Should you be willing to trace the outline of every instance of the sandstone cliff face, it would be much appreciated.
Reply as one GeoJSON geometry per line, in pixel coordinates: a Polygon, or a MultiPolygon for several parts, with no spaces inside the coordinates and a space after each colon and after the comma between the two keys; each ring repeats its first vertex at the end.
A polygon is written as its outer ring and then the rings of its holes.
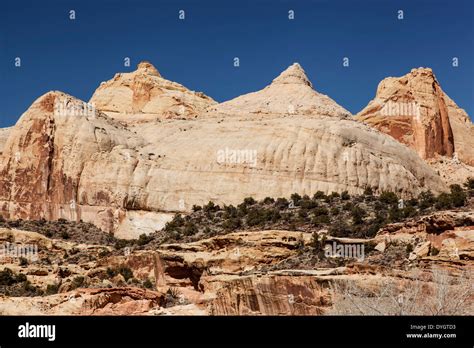
{"type": "Polygon", "coordinates": [[[0,156],[3,150],[3,147],[8,138],[9,135],[11,130],[11,127],[7,127],[9,128],[0,128],[0,156]]]}
{"type": "Polygon", "coordinates": [[[170,118],[190,118],[197,117],[206,107],[216,103],[211,98],[200,92],[191,91],[179,84],[162,78],[157,69],[148,62],[142,62],[138,66],[136,71],[129,73],[120,73],[115,75],[113,79],[102,83],[89,101],[97,108],[111,116],[126,122],[132,122],[170,118]]]}
{"type": "MultiPolygon", "coordinates": [[[[393,298],[388,297],[387,286],[393,284],[410,300],[418,290],[426,292],[417,294],[419,303],[406,314],[431,314],[427,299],[436,300],[436,306],[446,302],[446,296],[454,296],[461,307],[452,309],[458,315],[466,314],[471,315],[474,309],[474,295],[472,290],[474,247],[474,213],[469,211],[442,211],[408,221],[387,225],[372,239],[329,238],[340,243],[362,243],[366,246],[376,245],[375,249],[366,248],[364,260],[351,259],[338,266],[325,264],[302,266],[296,262],[301,256],[302,249],[310,245],[312,233],[280,230],[240,231],[187,243],[164,244],[145,250],[134,249],[128,253],[106,245],[92,245],[48,238],[38,233],[0,228],[0,241],[20,244],[38,244],[40,262],[32,262],[25,266],[19,266],[17,259],[0,258],[0,270],[7,268],[27,276],[33,285],[45,289],[50,284],[59,284],[58,294],[32,297],[13,297],[0,295],[0,315],[34,314],[39,315],[161,315],[165,314],[186,315],[303,315],[346,314],[393,314],[393,298]],[[345,303],[348,297],[338,292],[345,287],[332,288],[334,284],[362,288],[361,303],[375,306],[380,312],[357,312],[358,307],[345,303]],[[120,266],[128,267],[133,273],[133,279],[126,280],[120,275],[111,277],[108,271],[120,266]],[[435,268],[447,269],[452,280],[433,278],[435,268]],[[147,278],[154,282],[153,291],[137,287],[147,278]],[[368,302],[376,289],[383,289],[384,296],[374,300],[387,302],[368,302]],[[72,286],[73,280],[80,275],[84,280],[80,289],[72,286]],[[436,297],[436,289],[440,289],[444,297],[436,297]],[[459,283],[467,284],[467,288],[457,289],[459,283]],[[174,289],[174,295],[170,296],[169,289],[174,289]],[[435,247],[439,252],[433,253],[435,247]]],[[[358,294],[350,294],[352,301],[358,294]]],[[[365,310],[372,308],[364,304],[365,310]]]]}
{"type": "MultiPolygon", "coordinates": [[[[437,192],[446,188],[439,178],[414,152],[390,137],[354,120],[345,118],[345,110],[328,98],[315,92],[300,67],[294,64],[263,91],[237,98],[208,110],[196,119],[173,119],[145,122],[134,114],[126,114],[128,122],[118,121],[114,110],[135,111],[133,99],[112,95],[115,88],[102,86],[92,99],[107,111],[108,116],[100,111],[88,111],[82,102],[61,92],[50,92],[36,100],[11,131],[0,161],[0,214],[10,218],[55,219],[60,218],[89,221],[121,237],[132,238],[161,229],[174,211],[189,211],[194,204],[203,205],[210,200],[223,204],[237,204],[250,195],[260,200],[267,196],[288,197],[294,192],[311,195],[318,191],[360,193],[369,185],[376,191],[391,190],[405,197],[427,189],[437,192]],[[84,112],[65,116],[55,111],[57,104],[84,112]],[[294,114],[288,115],[288,103],[295,103],[294,114]],[[112,99],[123,102],[114,109],[112,99]],[[98,97],[112,93],[110,99],[98,97]]],[[[145,64],[126,78],[131,81],[139,77],[164,83],[154,68],[145,64]]],[[[163,116],[169,111],[169,105],[159,100],[154,100],[159,107],[154,115],[163,116]]],[[[196,112],[202,107],[204,96],[192,109],[196,112]]]]}
{"type": "Polygon", "coordinates": [[[427,68],[418,68],[399,78],[390,77],[383,80],[378,86],[375,98],[361,111],[357,114],[356,118],[395,138],[399,141],[416,150],[423,159],[431,159],[440,156],[452,157],[457,156],[464,164],[474,165],[474,127],[464,110],[460,109],[442,90],[431,69],[427,68]]]}

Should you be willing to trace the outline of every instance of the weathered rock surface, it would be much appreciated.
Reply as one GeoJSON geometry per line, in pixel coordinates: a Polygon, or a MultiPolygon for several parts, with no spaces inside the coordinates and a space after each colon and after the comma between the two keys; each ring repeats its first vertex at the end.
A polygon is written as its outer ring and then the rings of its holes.
{"type": "MultiPolygon", "coordinates": [[[[32,284],[44,288],[51,283],[60,283],[59,293],[47,296],[23,297],[0,296],[0,311],[2,315],[22,314],[137,315],[322,315],[331,313],[340,300],[331,283],[359,286],[368,293],[393,282],[408,291],[421,283],[413,277],[414,271],[423,275],[422,287],[441,286],[452,294],[451,283],[437,283],[432,274],[434,267],[441,267],[449,271],[456,281],[472,284],[474,241],[474,217],[472,212],[447,211],[430,215],[407,222],[389,225],[372,239],[333,239],[339,242],[385,244],[382,250],[367,251],[363,260],[354,259],[338,267],[304,269],[294,268],[282,269],[278,267],[285,260],[297,257],[312,238],[311,233],[288,231],[241,231],[188,243],[164,244],[153,250],[118,251],[104,255],[100,247],[53,240],[48,240],[52,247],[40,248],[40,260],[50,259],[52,264],[32,262],[25,266],[18,266],[15,260],[1,258],[0,270],[6,267],[27,275],[32,284]],[[126,266],[134,273],[127,283],[121,275],[113,276],[108,270],[126,266]],[[134,285],[150,278],[154,284],[154,290],[140,288],[134,285]],[[64,250],[77,250],[75,255],[83,255],[83,258],[63,258],[64,250]],[[84,280],[81,287],[75,289],[72,285],[80,275],[84,280]],[[414,245],[415,257],[409,257],[406,245],[414,245]],[[394,250],[405,255],[392,261],[394,250]]],[[[41,240],[43,245],[47,239],[31,232],[11,230],[0,235],[20,244],[41,240]]],[[[463,308],[472,314],[474,295],[471,289],[463,308]]],[[[433,296],[428,291],[422,298],[433,296]]]]}
{"type": "Polygon", "coordinates": [[[380,82],[374,99],[362,110],[356,115],[357,119],[366,123],[385,133],[390,135],[399,141],[416,150],[419,155],[425,159],[437,158],[439,156],[454,157],[469,165],[474,165],[474,126],[465,111],[457,106],[446,94],[441,88],[431,69],[427,68],[418,68],[401,77],[389,77],[380,82]]]}
{"type": "MultiPolygon", "coordinates": [[[[124,111],[130,122],[123,122],[96,110],[91,110],[82,102],[61,92],[50,92],[37,99],[11,130],[0,160],[0,214],[9,218],[82,220],[92,222],[104,230],[117,233],[121,238],[132,238],[161,229],[174,211],[189,211],[194,204],[201,205],[211,200],[219,203],[234,204],[249,196],[257,198],[289,196],[294,192],[311,195],[318,191],[360,193],[369,185],[377,192],[388,189],[406,197],[427,189],[438,192],[446,188],[439,176],[412,151],[392,138],[354,120],[345,118],[345,111],[331,100],[314,91],[299,65],[291,66],[262,91],[218,105],[197,119],[142,122],[126,112],[134,112],[133,81],[145,79],[163,93],[150,94],[150,105],[161,105],[152,111],[163,116],[175,107],[159,100],[176,89],[183,93],[192,93],[162,79],[152,66],[145,63],[135,72],[119,76],[113,81],[101,86],[93,99],[99,109],[104,108],[109,115],[117,110],[124,111]],[[125,87],[131,98],[124,98],[117,91],[117,105],[102,95],[114,96],[114,90],[125,91],[125,87]],[[287,106],[297,100],[294,113],[287,118],[287,106]],[[246,116],[221,118],[222,114],[246,116]],[[267,117],[254,117],[263,112],[267,117]]],[[[204,96],[191,106],[196,113],[209,103],[204,96]]]]}
{"type": "Polygon", "coordinates": [[[141,62],[135,71],[130,73],[117,73],[113,79],[102,83],[89,101],[93,105],[110,116],[126,122],[135,122],[171,118],[193,118],[201,114],[206,107],[216,103],[212,99],[201,92],[194,92],[175,82],[164,79],[153,65],[148,62],[141,62]]]}
{"type": "Polygon", "coordinates": [[[352,116],[350,113],[326,95],[321,94],[314,90],[312,84],[307,77],[303,69],[298,63],[294,63],[279,75],[270,85],[259,91],[243,95],[231,100],[208,108],[208,112],[212,115],[217,115],[225,117],[239,117],[250,118],[287,115],[324,116],[338,117],[343,118],[352,116]]]}
{"type": "Polygon", "coordinates": [[[12,128],[10,127],[6,127],[8,128],[0,128],[0,156],[3,150],[3,147],[5,143],[6,142],[10,132],[12,128]]]}

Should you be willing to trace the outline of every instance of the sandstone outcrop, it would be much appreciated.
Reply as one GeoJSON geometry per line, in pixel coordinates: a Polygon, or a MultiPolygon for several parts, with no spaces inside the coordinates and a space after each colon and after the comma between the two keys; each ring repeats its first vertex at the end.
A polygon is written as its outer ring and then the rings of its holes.
{"type": "Polygon", "coordinates": [[[322,116],[327,116],[343,118],[351,117],[350,113],[327,96],[317,92],[313,87],[302,68],[298,63],[294,63],[279,75],[270,85],[259,91],[243,95],[229,101],[209,107],[208,111],[211,115],[215,114],[225,117],[241,117],[248,118],[289,115],[322,116]]]}
{"type": "MultiPolygon", "coordinates": [[[[50,92],[37,99],[10,131],[0,159],[0,213],[8,218],[41,219],[55,220],[59,218],[92,222],[104,230],[123,238],[136,238],[141,234],[161,229],[175,211],[189,211],[194,204],[201,205],[211,200],[218,203],[237,204],[250,195],[260,200],[267,196],[288,197],[294,192],[311,195],[318,191],[360,193],[370,185],[376,192],[391,190],[403,196],[409,196],[428,189],[437,192],[447,189],[438,175],[412,151],[392,138],[352,119],[347,119],[345,110],[328,98],[314,91],[299,65],[291,66],[263,90],[208,108],[203,117],[185,120],[172,118],[164,121],[134,119],[133,91],[126,85],[143,78],[157,84],[160,93],[150,92],[150,102],[139,107],[143,112],[152,110],[165,118],[167,111],[174,112],[174,107],[160,100],[177,89],[186,94],[191,93],[163,80],[151,65],[143,63],[136,72],[118,76],[115,80],[101,86],[93,99],[98,109],[90,109],[88,105],[64,93],[50,92]],[[117,104],[112,103],[115,88],[130,94],[126,99],[117,92],[117,104]],[[288,117],[288,105],[298,100],[293,113],[288,117]],[[130,122],[125,122],[112,112],[122,112],[130,122]],[[154,105],[160,105],[157,109],[146,109],[154,105]],[[266,117],[254,117],[264,112],[266,117]]],[[[202,96],[190,104],[194,113],[213,102],[202,96]]]]}
{"type": "Polygon", "coordinates": [[[444,156],[449,158],[454,157],[468,165],[474,165],[474,126],[465,111],[457,106],[442,89],[431,69],[427,68],[418,68],[401,77],[389,77],[380,82],[374,99],[362,110],[357,114],[356,118],[391,136],[415,150],[423,159],[430,159],[444,156]]]}
{"type": "MultiPolygon", "coordinates": [[[[152,249],[125,251],[103,246],[79,244],[48,239],[35,233],[15,230],[1,231],[0,238],[11,237],[12,242],[23,244],[38,240],[53,247],[40,248],[38,261],[19,267],[16,260],[0,258],[0,271],[7,267],[18,273],[27,275],[32,285],[42,288],[54,283],[61,284],[58,294],[28,297],[0,296],[0,314],[5,315],[31,314],[42,315],[161,315],[165,314],[192,315],[322,315],[334,313],[346,299],[340,297],[346,287],[357,287],[369,294],[390,284],[396,284],[413,296],[413,287],[443,287],[443,291],[452,294],[460,283],[468,283],[468,293],[457,292],[458,296],[465,296],[462,310],[472,314],[474,303],[472,290],[474,239],[474,214],[468,211],[445,211],[386,226],[372,239],[329,238],[340,243],[384,244],[384,248],[371,250],[367,248],[363,260],[353,259],[336,266],[313,265],[309,268],[281,268],[288,260],[301,258],[312,239],[312,233],[270,230],[262,231],[240,231],[187,243],[164,244],[152,249]],[[109,271],[121,267],[129,269],[133,276],[126,282],[122,275],[115,276],[109,271]],[[434,268],[448,270],[453,283],[446,283],[446,278],[436,280],[434,268]],[[138,287],[146,278],[153,281],[153,290],[138,287]],[[79,277],[83,280],[79,288],[72,286],[79,277]],[[70,253],[67,258],[63,256],[66,250],[70,253]],[[410,244],[413,252],[409,253],[410,244]]],[[[392,300],[387,296],[387,306],[378,310],[389,309],[392,300]]],[[[422,300],[434,295],[427,292],[422,295],[422,300]]],[[[416,310],[424,310],[429,314],[429,309],[419,305],[416,310]]]]}
{"type": "Polygon", "coordinates": [[[216,103],[212,99],[201,92],[194,92],[175,82],[164,79],[153,65],[148,62],[141,62],[135,71],[128,73],[117,73],[113,79],[102,83],[89,101],[96,108],[106,113],[110,116],[125,122],[133,122],[172,118],[189,118],[198,117],[206,107],[216,103]]]}

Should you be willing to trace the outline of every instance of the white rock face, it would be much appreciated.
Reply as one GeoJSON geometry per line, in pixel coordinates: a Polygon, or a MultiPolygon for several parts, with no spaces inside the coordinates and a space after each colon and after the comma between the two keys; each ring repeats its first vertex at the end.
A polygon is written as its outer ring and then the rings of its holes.
{"type": "MultiPolygon", "coordinates": [[[[237,204],[250,195],[260,200],[267,196],[288,197],[294,192],[311,195],[318,191],[360,193],[369,185],[376,191],[393,190],[406,197],[427,189],[438,192],[446,188],[434,171],[412,150],[392,138],[346,116],[347,112],[330,99],[315,92],[299,66],[293,65],[262,91],[240,97],[220,105],[191,119],[167,119],[166,97],[153,109],[158,120],[134,119],[134,114],[120,113],[128,117],[127,123],[116,119],[117,112],[110,117],[101,112],[79,116],[58,115],[54,105],[74,105],[80,109],[82,102],[61,92],[50,92],[36,100],[11,131],[0,160],[0,214],[9,217],[83,220],[92,222],[103,229],[116,233],[123,238],[131,238],[161,228],[174,211],[189,211],[194,204],[201,205],[211,200],[221,204],[237,204]],[[296,106],[294,115],[285,113],[291,100],[296,106]],[[19,161],[15,160],[15,153],[20,153],[19,161]]],[[[105,97],[115,89],[120,97],[125,89],[115,85],[106,92],[103,84],[94,97],[97,107],[122,102],[125,110],[133,110],[137,103],[111,95],[108,104],[105,97]]],[[[158,72],[148,65],[141,65],[145,80],[161,81],[158,72]]],[[[207,98],[201,98],[197,104],[190,104],[190,110],[199,111],[207,98]]],[[[148,101],[140,108],[148,108],[148,101]]],[[[130,75],[127,81],[136,79],[130,75]]]]}
{"type": "Polygon", "coordinates": [[[258,116],[269,116],[296,115],[317,116],[350,117],[350,113],[327,96],[319,93],[314,90],[304,71],[298,63],[294,63],[277,77],[273,81],[270,85],[259,91],[243,95],[231,100],[208,108],[208,111],[211,115],[249,117],[254,118],[258,116]]]}
{"type": "Polygon", "coordinates": [[[8,138],[9,135],[12,128],[13,127],[10,127],[6,128],[0,128],[0,154],[2,153],[3,147],[5,143],[8,138]]]}

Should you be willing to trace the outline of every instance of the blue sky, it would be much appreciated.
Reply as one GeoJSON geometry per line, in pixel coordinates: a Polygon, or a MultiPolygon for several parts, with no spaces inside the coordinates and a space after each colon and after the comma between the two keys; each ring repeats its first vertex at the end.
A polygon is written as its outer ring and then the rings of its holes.
{"type": "Polygon", "coordinates": [[[0,127],[12,125],[36,98],[50,90],[60,90],[87,101],[101,81],[111,79],[116,72],[132,71],[140,60],[150,60],[165,78],[181,83],[193,90],[202,91],[218,101],[224,101],[245,93],[261,89],[290,64],[300,62],[317,91],[328,95],[355,114],[373,98],[378,84],[384,77],[405,75],[411,68],[423,66],[432,68],[446,93],[473,118],[474,112],[474,0],[292,0],[215,1],[205,0],[134,0],[44,0],[38,1],[2,0],[0,18],[0,127]],[[14,57],[21,57],[22,67],[14,67],[14,57]],[[124,67],[124,57],[131,57],[131,68],[124,67]],[[240,57],[240,68],[233,67],[233,57],[240,57]],[[459,68],[452,67],[452,57],[459,57],[459,68]],[[69,10],[76,10],[76,20],[69,20],[69,10]],[[288,10],[295,10],[295,20],[288,20],[288,10]],[[343,57],[349,57],[350,66],[345,68],[342,64],[343,57]],[[179,20],[178,12],[185,10],[186,20],[179,20]],[[396,12],[404,10],[404,20],[398,20],[396,12]]]}

